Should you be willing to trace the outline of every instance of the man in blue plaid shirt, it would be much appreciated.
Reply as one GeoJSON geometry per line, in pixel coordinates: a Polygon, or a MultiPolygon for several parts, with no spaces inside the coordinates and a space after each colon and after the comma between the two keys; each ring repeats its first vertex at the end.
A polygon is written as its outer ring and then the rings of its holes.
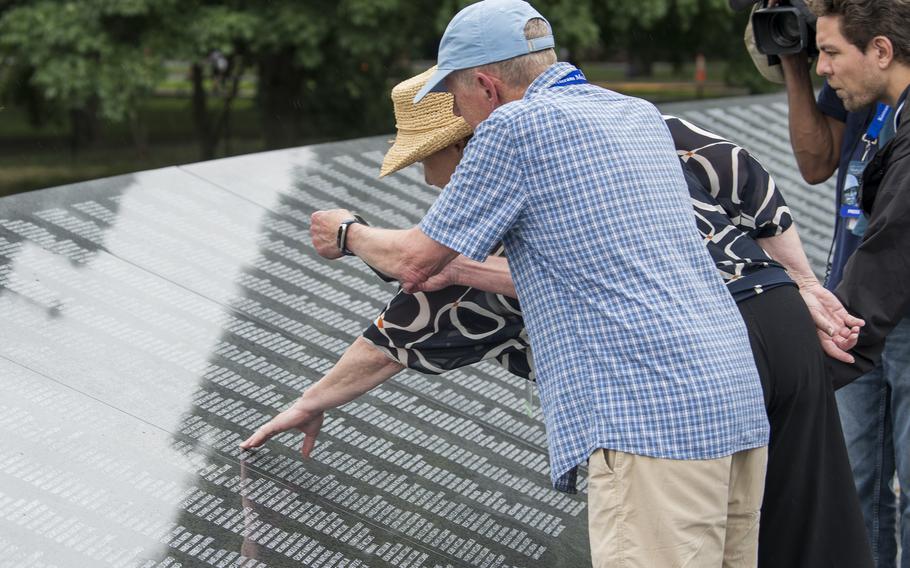
{"type": "Polygon", "coordinates": [[[535,355],[537,382],[546,423],[554,487],[564,491],[575,491],[577,465],[589,462],[589,526],[594,566],[755,566],[768,430],[761,388],[743,321],[694,228],[687,189],[672,140],[661,117],[653,105],[588,84],[580,70],[556,60],[549,24],[523,0],[485,0],[462,10],[450,23],[440,44],[438,70],[416,100],[431,90],[449,90],[455,97],[455,111],[475,127],[475,134],[453,178],[418,227],[398,232],[359,225],[344,209],[314,213],[311,233],[321,255],[337,259],[345,248],[408,286],[425,281],[459,254],[482,262],[498,241],[503,241],[535,355]]]}

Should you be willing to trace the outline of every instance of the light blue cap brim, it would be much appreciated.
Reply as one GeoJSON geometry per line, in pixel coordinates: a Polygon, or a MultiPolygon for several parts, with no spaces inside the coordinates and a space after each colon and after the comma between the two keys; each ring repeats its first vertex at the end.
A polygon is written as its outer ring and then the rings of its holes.
{"type": "Polygon", "coordinates": [[[437,69],[431,76],[426,83],[423,88],[421,88],[415,96],[413,101],[415,105],[426,96],[429,92],[447,92],[444,79],[455,70],[447,70],[437,69]]]}
{"type": "Polygon", "coordinates": [[[449,23],[440,42],[437,61],[438,69],[414,98],[415,105],[429,92],[447,92],[443,79],[454,71],[472,68],[507,60],[522,55],[554,47],[554,39],[552,34],[528,40],[525,36],[524,28],[529,20],[539,18],[550,25],[526,0],[482,0],[466,7],[456,14],[449,23]]]}

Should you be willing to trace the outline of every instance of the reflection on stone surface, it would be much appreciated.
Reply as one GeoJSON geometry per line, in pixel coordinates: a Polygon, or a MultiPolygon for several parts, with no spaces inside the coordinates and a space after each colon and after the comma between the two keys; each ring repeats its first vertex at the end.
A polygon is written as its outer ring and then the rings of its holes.
{"type": "Polygon", "coordinates": [[[562,495],[549,488],[544,431],[539,417],[525,414],[524,382],[489,363],[431,378],[408,372],[329,415],[312,460],[299,458],[300,434],[285,433],[256,453],[241,452],[236,445],[261,423],[288,404],[331,366],[395,291],[354,258],[331,262],[319,258],[309,245],[308,226],[312,209],[346,206],[385,227],[414,224],[436,196],[412,169],[385,180],[374,179],[387,141],[383,138],[253,155],[90,182],[0,200],[0,408],[0,566],[582,566],[589,563],[583,497],[562,495]]]}

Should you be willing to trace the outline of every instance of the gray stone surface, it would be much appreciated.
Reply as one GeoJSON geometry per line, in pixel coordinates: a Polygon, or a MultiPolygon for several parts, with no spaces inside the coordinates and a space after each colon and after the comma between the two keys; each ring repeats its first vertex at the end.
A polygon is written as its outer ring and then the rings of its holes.
{"type": "MultiPolygon", "coordinates": [[[[528,407],[526,383],[487,363],[434,378],[406,372],[363,398],[329,414],[313,460],[299,458],[300,434],[284,434],[256,453],[238,451],[237,443],[324,373],[395,291],[354,258],[329,263],[313,253],[307,237],[310,211],[344,206],[383,226],[402,227],[414,224],[436,197],[415,167],[384,180],[375,179],[388,136],[253,155],[144,172],[0,199],[0,566],[54,566],[394,566],[577,567],[589,564],[584,496],[566,496],[549,488],[544,432],[538,408],[528,407]]],[[[809,187],[799,177],[787,142],[785,101],[778,96],[666,106],[662,108],[747,146],[772,172],[791,205],[816,271],[823,274],[833,214],[829,186],[809,187]]]]}
{"type": "Polygon", "coordinates": [[[0,532],[0,566],[537,566],[574,567],[588,563],[584,497],[559,494],[549,487],[544,433],[538,409],[526,414],[526,383],[486,364],[438,378],[407,373],[329,416],[312,460],[299,458],[300,433],[287,433],[256,453],[239,451],[236,444],[320,377],[395,291],[354,258],[327,263],[308,246],[309,213],[316,208],[348,207],[385,226],[413,225],[435,196],[411,171],[387,181],[374,180],[387,137],[248,156],[141,173],[29,193],[0,200],[0,532]]]}

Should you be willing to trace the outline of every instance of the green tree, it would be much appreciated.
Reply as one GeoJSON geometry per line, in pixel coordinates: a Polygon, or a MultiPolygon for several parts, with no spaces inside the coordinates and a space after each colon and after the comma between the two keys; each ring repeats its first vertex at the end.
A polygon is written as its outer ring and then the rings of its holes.
{"type": "MultiPolygon", "coordinates": [[[[297,142],[303,137],[341,137],[387,132],[393,128],[388,92],[394,84],[413,73],[413,60],[435,60],[438,43],[448,22],[458,10],[471,2],[464,0],[318,0],[304,3],[275,0],[259,11],[268,24],[255,41],[259,84],[258,98],[268,145],[279,146],[297,142]]],[[[595,0],[540,0],[534,3],[552,22],[560,46],[573,52],[596,45],[599,30],[592,17],[595,0]]]]}
{"type": "MultiPolygon", "coordinates": [[[[74,148],[92,142],[102,121],[128,121],[139,147],[145,138],[138,108],[165,76],[164,61],[185,61],[192,88],[189,104],[202,159],[215,157],[220,144],[229,142],[231,117],[243,73],[255,75],[257,82],[256,102],[266,146],[276,147],[390,131],[393,127],[388,92],[395,83],[415,71],[415,61],[434,61],[439,39],[452,16],[472,0],[275,0],[253,3],[239,0],[0,0],[0,51],[6,56],[3,68],[6,100],[25,106],[36,124],[54,118],[69,121],[74,148]]],[[[741,54],[742,19],[730,14],[726,0],[640,0],[636,2],[585,0],[533,0],[536,7],[552,22],[561,56],[573,62],[590,53],[620,54],[633,62],[633,69],[646,73],[653,61],[671,61],[680,66],[701,51],[713,57],[741,54]]]]}
{"type": "Polygon", "coordinates": [[[188,74],[192,84],[191,106],[193,121],[202,160],[215,158],[219,142],[225,141],[225,153],[229,154],[231,111],[239,92],[240,82],[246,70],[254,64],[253,41],[262,24],[258,15],[252,10],[245,8],[242,3],[222,2],[197,2],[186,0],[166,13],[165,21],[156,39],[167,45],[163,47],[170,59],[189,62],[188,74]]]}
{"type": "Polygon", "coordinates": [[[314,139],[384,132],[391,130],[392,121],[387,94],[394,81],[408,73],[410,54],[435,33],[433,25],[436,10],[426,10],[429,4],[410,0],[315,0],[301,4],[292,0],[275,0],[261,9],[263,25],[255,43],[258,77],[258,101],[267,145],[274,147],[297,143],[302,139],[314,139]]]}
{"type": "Polygon", "coordinates": [[[735,49],[742,49],[741,30],[734,30],[736,19],[730,9],[727,0],[640,0],[636,2],[598,2],[595,11],[595,19],[601,27],[601,39],[606,53],[620,53],[629,61],[629,75],[649,75],[654,61],[667,61],[673,63],[678,70],[684,62],[693,60],[696,54],[703,53],[714,58],[726,57],[735,49]]]}
{"type": "Polygon", "coordinates": [[[392,127],[386,94],[391,81],[407,72],[408,54],[434,33],[433,22],[439,6],[406,0],[277,0],[255,4],[238,0],[186,0],[168,13],[164,36],[169,37],[171,58],[188,61],[193,85],[193,116],[203,158],[212,157],[219,141],[225,137],[238,82],[245,69],[255,73],[257,81],[256,101],[267,147],[281,147],[315,140],[387,131],[392,127]],[[224,71],[214,82],[208,59],[214,52],[226,63],[224,71]]]}
{"type": "Polygon", "coordinates": [[[129,121],[138,145],[144,142],[136,104],[151,92],[162,76],[161,56],[149,48],[147,37],[152,34],[159,20],[160,11],[175,4],[176,0],[84,0],[76,1],[38,0],[12,6],[0,16],[0,49],[10,58],[16,77],[27,83],[23,88],[31,91],[34,99],[61,109],[69,118],[73,149],[92,143],[97,135],[99,120],[129,121]]]}

